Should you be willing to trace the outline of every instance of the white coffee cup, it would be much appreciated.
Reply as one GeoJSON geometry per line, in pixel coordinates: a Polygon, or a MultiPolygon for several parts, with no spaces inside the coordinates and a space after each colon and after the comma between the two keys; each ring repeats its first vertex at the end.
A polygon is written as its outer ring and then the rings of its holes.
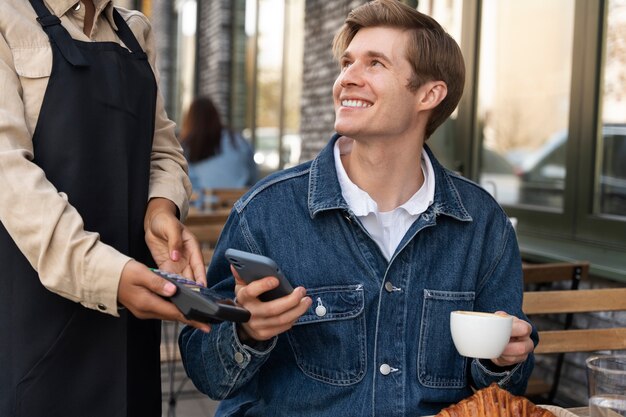
{"type": "Polygon", "coordinates": [[[513,316],[471,311],[453,311],[450,315],[450,328],[453,341],[458,352],[463,356],[482,359],[493,359],[499,357],[508,343],[510,338],[513,320],[513,316]]]}

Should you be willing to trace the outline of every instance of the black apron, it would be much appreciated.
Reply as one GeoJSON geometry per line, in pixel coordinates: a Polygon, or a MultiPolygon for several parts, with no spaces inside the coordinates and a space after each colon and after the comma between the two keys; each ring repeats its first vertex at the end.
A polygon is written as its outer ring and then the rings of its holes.
{"type": "MultiPolygon", "coordinates": [[[[155,120],[156,82],[145,53],[118,12],[113,12],[119,37],[130,51],[113,42],[90,43],[73,40],[55,15],[51,15],[41,0],[30,0],[51,43],[53,55],[53,67],[33,138],[34,159],[57,189],[67,194],[70,202],[82,216],[87,230],[100,233],[102,241],[133,258],[150,265],[152,261],[144,240],[143,220],[147,203],[151,152],[155,120]]],[[[18,249],[4,227],[0,224],[0,408],[0,417],[115,417],[120,416],[161,417],[160,363],[159,359],[160,325],[157,320],[139,320],[124,310],[119,318],[86,308],[44,289],[38,275],[18,249]]]]}

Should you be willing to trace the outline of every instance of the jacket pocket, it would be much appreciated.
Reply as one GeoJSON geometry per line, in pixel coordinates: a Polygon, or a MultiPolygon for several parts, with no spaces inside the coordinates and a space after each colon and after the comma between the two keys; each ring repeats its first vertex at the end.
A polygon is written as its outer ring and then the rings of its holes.
{"type": "Polygon", "coordinates": [[[51,48],[48,44],[47,46],[21,47],[13,47],[11,50],[13,56],[14,64],[17,73],[20,77],[27,78],[39,78],[50,77],[52,70],[52,52],[51,48]]]}
{"type": "Polygon", "coordinates": [[[323,382],[336,385],[348,385],[356,383],[364,377],[366,366],[366,332],[365,328],[363,287],[359,284],[349,286],[332,286],[306,290],[307,294],[312,298],[313,304],[306,313],[302,315],[287,335],[298,366],[307,376],[323,382]]]}
{"type": "Polygon", "coordinates": [[[467,380],[466,358],[462,357],[455,349],[450,332],[450,312],[457,310],[472,310],[475,297],[475,292],[462,292],[438,291],[425,289],[421,325],[418,355],[418,379],[423,386],[434,388],[461,388],[466,386],[467,380]]]}

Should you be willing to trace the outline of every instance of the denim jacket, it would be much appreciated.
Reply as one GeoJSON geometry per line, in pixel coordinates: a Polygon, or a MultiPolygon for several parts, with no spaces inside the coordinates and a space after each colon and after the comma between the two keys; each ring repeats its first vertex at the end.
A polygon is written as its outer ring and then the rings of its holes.
{"type": "MultiPolygon", "coordinates": [[[[471,387],[482,388],[494,382],[514,393],[522,394],[533,366],[533,357],[509,369],[496,368],[491,362],[464,358],[456,352],[448,329],[451,310],[504,311],[527,320],[521,309],[523,289],[520,256],[514,231],[505,213],[488,193],[470,181],[443,168],[428,149],[437,181],[434,202],[413,224],[388,262],[343,199],[334,165],[333,148],[337,134],[314,160],[264,178],[235,204],[218,243],[207,277],[210,286],[222,296],[233,297],[234,281],[223,252],[231,247],[269,256],[276,261],[293,286],[304,286],[314,303],[290,330],[271,340],[251,347],[239,342],[233,323],[216,324],[208,335],[187,326],[180,335],[179,344],[186,371],[198,389],[214,399],[221,400],[216,416],[427,416],[472,394],[471,387]]],[[[531,335],[536,345],[537,334],[531,335]]]]}

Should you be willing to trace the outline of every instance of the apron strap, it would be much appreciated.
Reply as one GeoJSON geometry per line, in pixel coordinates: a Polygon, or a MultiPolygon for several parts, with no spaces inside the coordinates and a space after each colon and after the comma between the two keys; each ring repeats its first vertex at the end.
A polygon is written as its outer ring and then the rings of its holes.
{"type": "Polygon", "coordinates": [[[139,59],[147,59],[147,56],[141,47],[139,43],[129,27],[124,20],[115,7],[114,7],[113,11],[113,15],[114,21],[117,27],[117,33],[119,37],[129,50],[139,59]]]}
{"type": "Polygon", "coordinates": [[[48,35],[51,41],[55,43],[66,60],[75,67],[88,67],[89,65],[81,52],[69,34],[61,24],[61,20],[56,16],[51,14],[44,4],[42,0],[30,0],[31,4],[38,16],[37,20],[48,35]]]}

